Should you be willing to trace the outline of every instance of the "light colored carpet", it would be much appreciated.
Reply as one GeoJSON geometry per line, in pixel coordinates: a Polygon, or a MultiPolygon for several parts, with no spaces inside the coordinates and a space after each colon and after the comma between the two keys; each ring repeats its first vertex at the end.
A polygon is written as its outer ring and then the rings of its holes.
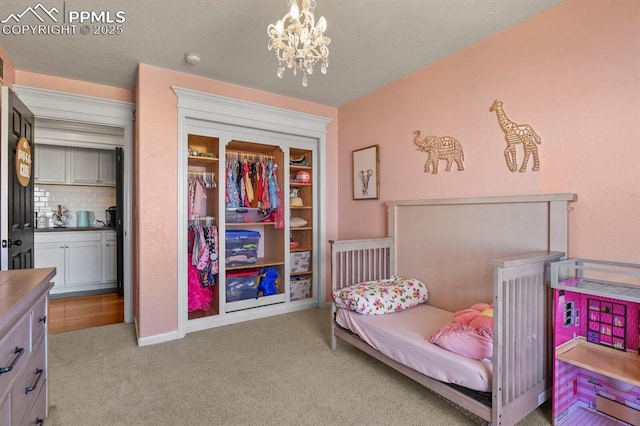
{"type": "MultiPolygon", "coordinates": [[[[337,352],[329,348],[330,310],[313,309],[192,333],[180,340],[147,347],[137,347],[133,325],[120,324],[54,334],[49,337],[50,350],[49,369],[50,405],[56,405],[56,425],[392,425],[469,425],[475,422],[429,391],[349,345],[340,342],[337,352]]],[[[547,403],[520,422],[522,426],[549,425],[549,409],[547,403]]]]}

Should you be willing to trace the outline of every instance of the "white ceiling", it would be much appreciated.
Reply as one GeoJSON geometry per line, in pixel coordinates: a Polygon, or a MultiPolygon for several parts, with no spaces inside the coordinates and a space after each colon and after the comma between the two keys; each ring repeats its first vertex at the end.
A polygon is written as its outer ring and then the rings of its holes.
{"type": "MultiPolygon", "coordinates": [[[[330,66],[326,76],[317,71],[309,78],[309,88],[302,87],[300,74],[295,78],[288,69],[283,80],[277,79],[275,54],[267,49],[266,26],[281,18],[288,9],[287,0],[58,0],[1,0],[0,21],[41,3],[47,10],[58,8],[58,24],[73,11],[108,11],[113,19],[117,11],[123,11],[125,18],[120,35],[80,35],[78,26],[74,35],[19,35],[0,33],[0,41],[17,69],[59,76],[135,90],[137,63],[143,63],[333,106],[339,106],[361,96],[558,4],[564,0],[317,0],[316,18],[323,14],[329,23],[326,34],[332,38],[330,49],[330,66]],[[188,65],[184,59],[185,52],[198,52],[203,58],[199,65],[188,65]]],[[[20,24],[41,24],[32,13],[21,17],[20,24]]],[[[43,24],[55,24],[49,17],[43,24]]]]}

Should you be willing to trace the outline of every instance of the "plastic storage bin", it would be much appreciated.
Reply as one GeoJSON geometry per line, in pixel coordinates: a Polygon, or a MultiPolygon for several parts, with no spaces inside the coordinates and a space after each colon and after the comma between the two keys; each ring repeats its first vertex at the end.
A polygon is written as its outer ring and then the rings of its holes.
{"type": "Polygon", "coordinates": [[[269,215],[265,216],[258,208],[248,208],[243,207],[239,208],[227,208],[225,214],[225,219],[227,223],[255,223],[262,222],[269,218],[269,215]]]}
{"type": "Polygon", "coordinates": [[[225,255],[225,264],[228,266],[249,265],[257,263],[257,250],[261,234],[257,231],[241,230],[227,230],[225,233],[226,248],[225,255]]]}
{"type": "Polygon", "coordinates": [[[290,301],[305,299],[311,297],[311,278],[296,277],[292,277],[290,283],[290,301]]]}
{"type": "Polygon", "coordinates": [[[290,256],[290,260],[291,268],[290,273],[298,273],[305,272],[309,271],[311,252],[309,251],[304,251],[300,252],[292,252],[290,256]]]}
{"type": "Polygon", "coordinates": [[[250,269],[252,270],[235,271],[229,272],[226,276],[226,302],[230,302],[248,299],[254,299],[258,297],[257,280],[259,273],[259,269],[250,269]]]}

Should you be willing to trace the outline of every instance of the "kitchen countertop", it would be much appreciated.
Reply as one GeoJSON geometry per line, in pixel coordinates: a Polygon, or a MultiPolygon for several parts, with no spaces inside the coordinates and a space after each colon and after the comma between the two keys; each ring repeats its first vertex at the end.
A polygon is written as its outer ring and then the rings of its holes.
{"type": "Polygon", "coordinates": [[[105,226],[98,227],[92,226],[94,227],[65,227],[43,228],[34,228],[34,232],[67,232],[72,231],[70,232],[81,231],[115,231],[115,227],[103,227],[105,226]]]}

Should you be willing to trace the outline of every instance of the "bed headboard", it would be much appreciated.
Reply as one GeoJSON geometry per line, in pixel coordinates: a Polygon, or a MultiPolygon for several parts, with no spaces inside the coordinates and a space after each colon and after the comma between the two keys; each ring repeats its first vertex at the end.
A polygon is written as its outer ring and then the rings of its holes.
{"type": "Polygon", "coordinates": [[[460,310],[480,301],[492,301],[493,289],[492,269],[487,260],[514,256],[532,252],[551,250],[567,253],[568,232],[567,227],[568,203],[578,199],[574,193],[508,196],[401,201],[388,202],[388,235],[394,238],[393,257],[395,261],[395,270],[399,275],[415,277],[424,281],[430,289],[430,304],[450,311],[460,310]]]}

